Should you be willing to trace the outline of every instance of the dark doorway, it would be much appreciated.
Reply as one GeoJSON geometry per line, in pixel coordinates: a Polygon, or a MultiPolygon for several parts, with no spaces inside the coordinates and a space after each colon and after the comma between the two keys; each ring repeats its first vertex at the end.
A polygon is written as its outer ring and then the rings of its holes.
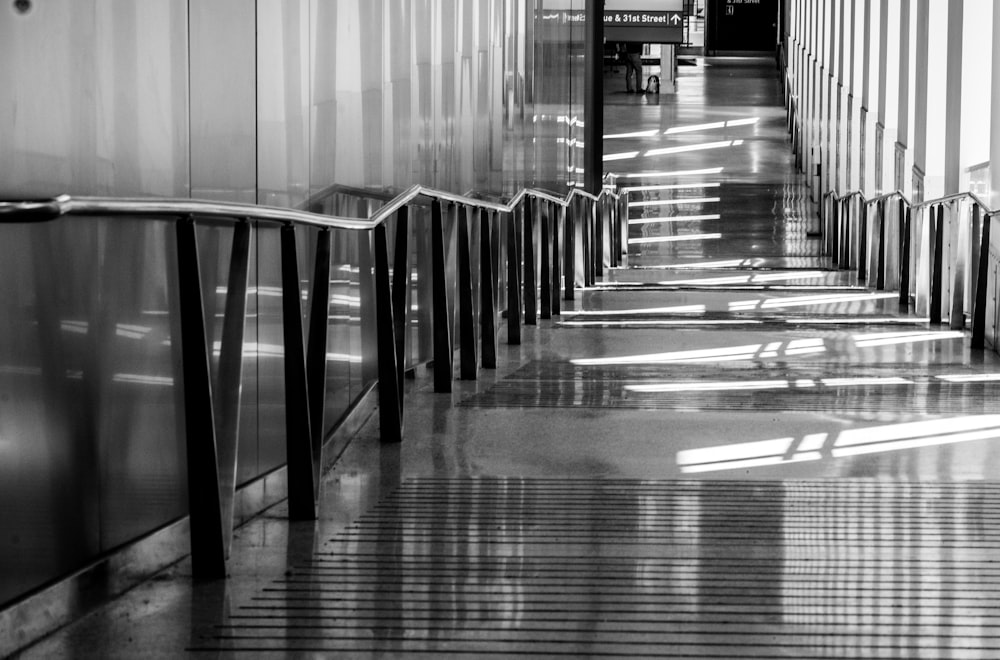
{"type": "Polygon", "coordinates": [[[706,54],[724,54],[728,51],[732,52],[747,51],[757,52],[761,51],[774,52],[778,39],[779,0],[709,0],[706,30],[706,54]]]}

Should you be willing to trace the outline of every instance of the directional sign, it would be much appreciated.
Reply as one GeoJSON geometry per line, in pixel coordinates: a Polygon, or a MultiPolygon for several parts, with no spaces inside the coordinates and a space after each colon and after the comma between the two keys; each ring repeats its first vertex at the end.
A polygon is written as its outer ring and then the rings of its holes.
{"type": "Polygon", "coordinates": [[[606,27],[680,27],[683,20],[681,12],[675,11],[604,11],[604,23],[606,27]]]}
{"type": "Polygon", "coordinates": [[[678,10],[612,9],[606,8],[604,12],[604,36],[607,41],[633,41],[647,43],[681,43],[683,39],[683,12],[678,10]]]}

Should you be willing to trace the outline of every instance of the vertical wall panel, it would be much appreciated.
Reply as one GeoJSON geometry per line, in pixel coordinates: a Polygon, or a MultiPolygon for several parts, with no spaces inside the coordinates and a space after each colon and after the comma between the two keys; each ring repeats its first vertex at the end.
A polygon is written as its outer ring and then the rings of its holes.
{"type": "Polygon", "coordinates": [[[256,7],[242,0],[190,0],[190,52],[193,65],[190,72],[191,104],[190,110],[191,134],[190,138],[191,196],[200,199],[213,199],[251,203],[255,203],[257,182],[256,163],[257,108],[255,92],[256,86],[256,7]]]}
{"type": "Polygon", "coordinates": [[[188,195],[188,45],[186,4],[163,0],[136,3],[89,0],[50,0],[34,3],[29,13],[17,14],[8,2],[0,8],[0,127],[4,163],[0,170],[0,196],[40,197],[64,193],[181,196],[188,195]]]}

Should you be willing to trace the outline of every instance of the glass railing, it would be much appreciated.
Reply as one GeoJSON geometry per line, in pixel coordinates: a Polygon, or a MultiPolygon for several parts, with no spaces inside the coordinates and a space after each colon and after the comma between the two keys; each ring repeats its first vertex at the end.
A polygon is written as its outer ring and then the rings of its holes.
{"type": "Polygon", "coordinates": [[[898,291],[900,305],[937,324],[947,322],[952,329],[966,328],[971,321],[973,348],[989,346],[995,350],[1000,344],[996,287],[999,248],[991,243],[990,230],[991,220],[996,214],[974,193],[962,193],[913,204],[899,191],[868,199],[858,190],[841,195],[831,192],[824,196],[822,210],[823,248],[839,268],[856,272],[859,284],[886,291],[898,291]]]}
{"type": "Polygon", "coordinates": [[[352,406],[377,386],[382,442],[399,442],[403,437],[405,371],[432,361],[435,391],[450,392],[453,377],[475,378],[480,368],[495,368],[500,319],[506,316],[506,342],[520,343],[522,326],[560,313],[561,304],[606,267],[621,265],[626,257],[625,218],[612,185],[596,196],[575,188],[563,196],[540,190],[523,190],[505,202],[414,186],[398,195],[332,186],[309,201],[308,211],[186,200],[79,198],[0,202],[0,391],[5,393],[0,433],[0,494],[5,500],[0,525],[21,547],[3,546],[0,605],[188,514],[193,570],[199,577],[223,577],[233,526],[255,512],[234,507],[234,491],[286,464],[289,517],[315,519],[325,444],[352,406]]]}

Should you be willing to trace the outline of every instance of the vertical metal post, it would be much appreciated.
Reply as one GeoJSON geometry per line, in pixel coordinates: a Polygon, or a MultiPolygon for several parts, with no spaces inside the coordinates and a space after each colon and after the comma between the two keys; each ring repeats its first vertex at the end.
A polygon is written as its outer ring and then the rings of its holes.
{"type": "Polygon", "coordinates": [[[472,210],[467,207],[458,206],[458,221],[457,251],[458,307],[460,339],[460,377],[463,379],[476,380],[478,371],[478,361],[475,331],[475,313],[473,299],[472,270],[469,240],[469,216],[472,210]]]}
{"type": "Polygon", "coordinates": [[[930,324],[942,324],[943,252],[943,204],[935,207],[931,207],[929,220],[932,234],[932,264],[930,294],[930,324]]]}
{"type": "Polygon", "coordinates": [[[394,260],[392,279],[392,313],[396,350],[396,360],[398,393],[401,413],[403,405],[403,388],[405,365],[405,351],[407,335],[409,331],[407,296],[410,290],[411,278],[410,259],[408,243],[409,233],[408,224],[409,206],[403,206],[396,213],[394,260]]]}
{"type": "Polygon", "coordinates": [[[594,256],[593,260],[594,268],[594,278],[603,277],[604,270],[605,250],[605,219],[602,200],[599,199],[592,204],[594,218],[593,222],[594,230],[594,256]]]}
{"type": "MultiPolygon", "coordinates": [[[[985,348],[985,330],[989,269],[990,228],[992,216],[984,215],[982,219],[982,227],[980,241],[978,248],[978,259],[976,264],[975,301],[973,311],[971,348],[985,348]]],[[[978,221],[981,211],[979,205],[975,204],[973,208],[975,221],[978,221]]]]}
{"type": "Polygon", "coordinates": [[[316,520],[316,488],[314,484],[314,473],[307,378],[304,349],[300,283],[298,269],[294,226],[287,224],[280,229],[281,251],[283,327],[284,347],[285,402],[288,497],[289,517],[293,520],[316,520]]]}
{"type": "Polygon", "coordinates": [[[551,292],[550,297],[551,311],[552,315],[561,315],[561,310],[560,298],[562,293],[560,278],[561,269],[560,256],[560,233],[564,224],[565,206],[553,204],[551,208],[550,218],[551,236],[551,292]]]}
{"type": "Polygon", "coordinates": [[[223,530],[227,557],[230,551],[234,520],[233,511],[238,453],[240,406],[242,387],[243,348],[246,317],[251,227],[247,220],[243,219],[234,226],[233,239],[220,350],[218,377],[218,395],[214,397],[214,412],[217,431],[223,530]]]}
{"type": "Polygon", "coordinates": [[[393,292],[390,284],[388,250],[385,224],[383,222],[374,228],[375,295],[376,305],[380,438],[381,443],[401,442],[403,434],[402,406],[396,361],[397,357],[397,349],[393,316],[393,292]]]}
{"type": "Polygon", "coordinates": [[[482,366],[488,369],[495,369],[497,364],[496,303],[495,291],[496,279],[496,270],[493,262],[492,227],[494,223],[492,212],[487,211],[481,220],[482,224],[480,235],[480,323],[482,366]]]}
{"type": "Polygon", "coordinates": [[[508,330],[508,344],[517,345],[521,344],[521,325],[520,288],[518,274],[520,267],[517,246],[517,213],[511,212],[504,219],[507,224],[507,308],[508,330]]]}
{"type": "Polygon", "coordinates": [[[953,330],[963,329],[965,326],[966,276],[971,274],[968,258],[971,252],[972,238],[969,234],[970,228],[967,220],[960,214],[961,206],[957,202],[949,203],[949,215],[955,217],[956,223],[949,222],[948,275],[948,294],[949,298],[946,302],[949,315],[949,328],[953,330]]]}
{"type": "Polygon", "coordinates": [[[618,211],[619,207],[612,197],[608,202],[609,216],[609,233],[610,245],[609,247],[610,267],[618,267],[620,264],[620,228],[618,223],[619,217],[618,211]]]}
{"type": "Polygon", "coordinates": [[[599,259],[597,245],[597,235],[599,232],[599,228],[597,220],[597,203],[589,198],[586,203],[587,211],[588,243],[587,266],[587,283],[589,287],[595,285],[597,274],[597,263],[599,259]]]}
{"type": "Polygon", "coordinates": [[[539,204],[538,214],[540,225],[540,318],[545,319],[551,319],[552,313],[551,295],[552,291],[550,264],[551,253],[550,234],[551,202],[544,202],[539,204]],[[545,213],[540,209],[545,207],[545,213]]]}
{"type": "Polygon", "coordinates": [[[523,222],[523,278],[524,300],[524,325],[537,325],[537,291],[535,265],[534,218],[538,205],[537,200],[533,200],[530,196],[526,196],[524,201],[523,222]]]}
{"type": "Polygon", "coordinates": [[[179,280],[181,329],[183,365],[185,416],[192,565],[193,576],[202,579],[224,578],[226,574],[226,554],[222,518],[211,379],[194,217],[178,219],[176,224],[179,280]]]}
{"type": "Polygon", "coordinates": [[[564,266],[564,290],[563,299],[567,301],[573,301],[575,297],[575,275],[576,271],[575,258],[576,251],[575,242],[575,233],[576,215],[574,208],[578,199],[574,197],[567,206],[563,215],[563,220],[564,266]]]}
{"type": "Polygon", "coordinates": [[[911,258],[910,254],[911,246],[911,209],[908,207],[904,209],[904,203],[901,199],[899,209],[902,226],[900,254],[900,293],[898,302],[901,310],[907,310],[909,306],[910,271],[911,258]]]}
{"type": "Polygon", "coordinates": [[[431,234],[432,250],[433,322],[434,346],[434,391],[443,393],[452,391],[452,379],[453,375],[452,358],[451,321],[448,309],[445,267],[445,249],[441,203],[436,199],[432,203],[432,230],[431,234]]]}
{"type": "Polygon", "coordinates": [[[589,215],[587,211],[587,199],[578,198],[574,213],[574,265],[575,269],[574,276],[574,285],[578,287],[585,287],[589,285],[587,280],[588,256],[587,228],[589,221],[589,215]]]}
{"type": "Polygon", "coordinates": [[[825,252],[832,257],[832,265],[840,267],[840,263],[839,226],[842,201],[834,199],[830,209],[831,217],[827,225],[830,231],[828,235],[824,237],[824,244],[825,252]]]}
{"type": "Polygon", "coordinates": [[[328,228],[322,228],[318,232],[310,305],[310,319],[308,341],[307,364],[310,422],[310,429],[312,436],[312,447],[314,488],[318,497],[325,425],[324,415],[325,410],[327,363],[327,339],[329,320],[331,252],[332,231],[328,228]]]}
{"type": "Polygon", "coordinates": [[[881,200],[877,202],[878,224],[878,232],[879,230],[876,270],[876,290],[885,290],[885,252],[886,232],[885,209],[885,200],[881,200]]]}
{"type": "Polygon", "coordinates": [[[629,192],[623,191],[620,198],[619,219],[621,234],[621,255],[620,266],[627,266],[628,256],[629,211],[629,192]]]}
{"type": "Polygon", "coordinates": [[[867,256],[868,250],[868,214],[866,205],[861,203],[859,217],[859,244],[857,258],[857,274],[859,284],[866,284],[868,277],[868,260],[867,256]]]}
{"type": "Polygon", "coordinates": [[[592,219],[591,200],[584,198],[581,202],[582,209],[580,226],[582,231],[581,242],[582,286],[588,287],[593,285],[593,253],[592,230],[592,219]]]}

